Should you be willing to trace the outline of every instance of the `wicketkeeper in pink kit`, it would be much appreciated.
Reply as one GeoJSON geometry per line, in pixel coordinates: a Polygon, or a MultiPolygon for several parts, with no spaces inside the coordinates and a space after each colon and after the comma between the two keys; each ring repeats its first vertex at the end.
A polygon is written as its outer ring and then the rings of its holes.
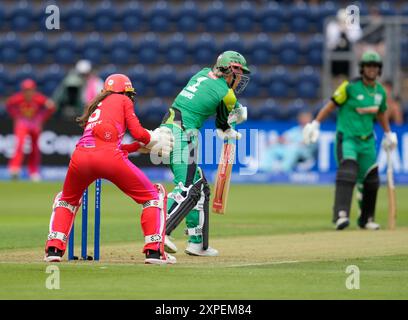
{"type": "Polygon", "coordinates": [[[6,108],[14,123],[14,132],[16,139],[16,145],[14,154],[9,163],[9,170],[10,174],[13,179],[19,179],[24,158],[24,144],[26,136],[29,135],[31,139],[31,152],[28,157],[28,173],[31,180],[36,181],[40,181],[40,170],[39,170],[41,158],[38,142],[43,125],[55,111],[55,105],[53,101],[36,90],[36,83],[31,79],[25,79],[21,84],[21,91],[11,96],[6,102],[6,108]]]}
{"type": "Polygon", "coordinates": [[[76,120],[84,129],[84,133],[77,144],[70,161],[62,192],[58,194],[54,200],[53,210],[50,223],[50,231],[46,245],[45,261],[52,262],[60,262],[66,249],[67,243],[76,214],[80,206],[83,192],[92,182],[99,178],[107,179],[113,183],[136,202],[143,205],[141,220],[145,241],[143,251],[146,256],[145,263],[152,264],[173,264],[177,260],[164,252],[164,240],[166,221],[166,193],[164,187],[159,184],[153,185],[141,170],[128,160],[128,152],[134,152],[141,147],[145,150],[155,149],[164,156],[170,154],[174,141],[172,133],[169,129],[160,127],[151,132],[143,128],[134,112],[134,102],[135,91],[129,78],[122,74],[112,74],[105,81],[103,90],[86,108],[83,115],[76,120]],[[120,144],[127,128],[136,141],[128,145],[120,144]]]}

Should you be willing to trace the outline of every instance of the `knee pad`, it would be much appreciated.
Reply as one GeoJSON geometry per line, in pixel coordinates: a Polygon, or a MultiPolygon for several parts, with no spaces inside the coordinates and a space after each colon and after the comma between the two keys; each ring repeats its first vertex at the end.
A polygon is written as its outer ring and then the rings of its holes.
{"type": "Polygon", "coordinates": [[[376,166],[369,171],[364,180],[364,189],[367,188],[374,189],[378,189],[380,185],[379,175],[378,171],[378,167],[376,166]]]}
{"type": "Polygon", "coordinates": [[[343,161],[342,161],[338,169],[336,177],[336,182],[344,182],[356,184],[358,173],[358,165],[356,161],[347,159],[343,161]]]}

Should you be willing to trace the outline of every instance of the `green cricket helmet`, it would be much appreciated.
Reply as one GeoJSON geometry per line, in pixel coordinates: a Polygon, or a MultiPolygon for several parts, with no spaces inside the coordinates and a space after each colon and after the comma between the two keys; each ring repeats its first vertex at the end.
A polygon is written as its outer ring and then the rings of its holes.
{"type": "Polygon", "coordinates": [[[246,60],[243,55],[235,51],[226,51],[221,54],[218,57],[214,68],[219,74],[224,75],[228,75],[232,73],[234,75],[233,80],[229,87],[233,86],[236,78],[236,74],[241,74],[241,79],[235,90],[236,93],[241,93],[245,88],[249,82],[249,78],[248,74],[250,74],[250,69],[248,68],[246,60]]]}
{"type": "Polygon", "coordinates": [[[362,74],[364,65],[376,65],[380,68],[379,73],[381,76],[382,66],[382,59],[380,55],[375,51],[371,50],[364,52],[361,57],[359,64],[360,64],[360,74],[362,74]]]}

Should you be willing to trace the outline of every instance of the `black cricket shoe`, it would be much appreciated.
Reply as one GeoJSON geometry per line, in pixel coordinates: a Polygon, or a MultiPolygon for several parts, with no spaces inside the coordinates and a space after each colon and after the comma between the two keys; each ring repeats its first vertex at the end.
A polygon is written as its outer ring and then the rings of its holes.
{"type": "Polygon", "coordinates": [[[171,254],[164,253],[164,256],[161,256],[160,251],[156,250],[149,250],[149,248],[146,252],[145,264],[175,264],[177,260],[174,256],[170,255],[171,254]]]}
{"type": "Polygon", "coordinates": [[[49,247],[47,250],[46,256],[45,256],[44,260],[47,262],[61,262],[63,254],[63,251],[55,247],[49,247]]]}

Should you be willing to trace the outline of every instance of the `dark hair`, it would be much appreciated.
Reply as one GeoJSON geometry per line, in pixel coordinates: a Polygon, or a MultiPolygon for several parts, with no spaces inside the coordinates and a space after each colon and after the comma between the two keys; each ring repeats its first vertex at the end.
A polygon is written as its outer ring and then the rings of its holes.
{"type": "Polygon", "coordinates": [[[76,118],[76,122],[82,127],[85,127],[87,123],[89,118],[96,109],[101,101],[103,100],[110,95],[114,93],[115,92],[109,91],[103,91],[95,97],[89,104],[85,109],[83,114],[79,117],[76,118]]]}

